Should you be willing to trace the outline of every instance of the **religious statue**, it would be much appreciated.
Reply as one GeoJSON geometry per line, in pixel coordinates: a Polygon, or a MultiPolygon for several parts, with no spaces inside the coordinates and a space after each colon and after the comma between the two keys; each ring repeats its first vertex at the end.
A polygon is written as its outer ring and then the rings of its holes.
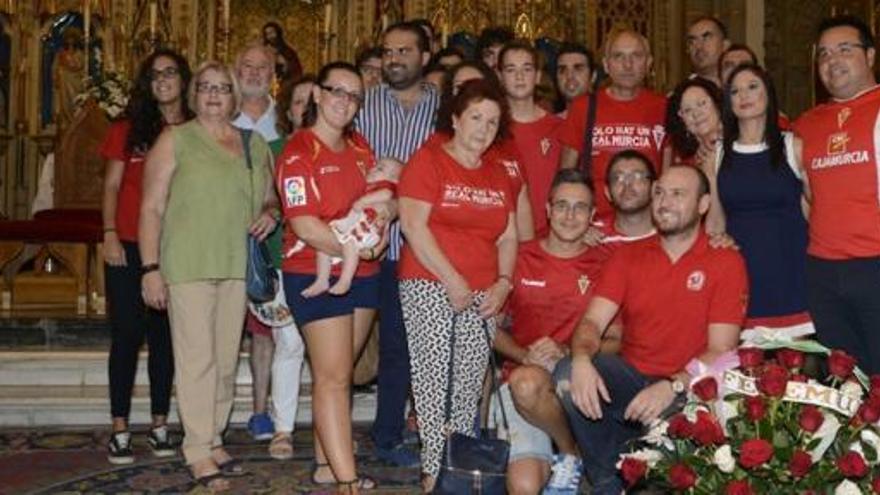
{"type": "Polygon", "coordinates": [[[276,55],[275,72],[277,78],[281,81],[295,80],[302,76],[303,70],[298,56],[295,50],[284,40],[282,27],[275,21],[264,24],[262,31],[264,45],[270,46],[274,51],[276,55]]]}
{"type": "Polygon", "coordinates": [[[62,49],[57,53],[52,75],[53,79],[53,98],[56,110],[56,122],[60,127],[64,127],[72,121],[77,108],[75,102],[76,96],[84,90],[85,67],[86,59],[83,44],[83,33],[79,28],[71,26],[64,30],[62,34],[62,49]]]}

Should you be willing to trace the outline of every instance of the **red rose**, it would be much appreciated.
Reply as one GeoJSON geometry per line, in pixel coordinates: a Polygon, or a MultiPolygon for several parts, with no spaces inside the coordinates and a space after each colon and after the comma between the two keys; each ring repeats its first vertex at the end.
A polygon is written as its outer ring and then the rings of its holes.
{"type": "Polygon", "coordinates": [[[845,352],[840,350],[833,350],[828,358],[828,364],[830,373],[839,378],[844,380],[850,377],[850,376],[856,363],[856,359],[845,352]]]}
{"type": "Polygon", "coordinates": [[[870,376],[870,389],[871,391],[876,390],[874,389],[880,390],[880,374],[875,374],[870,376]]]}
{"type": "Polygon", "coordinates": [[[725,491],[725,495],[754,495],[754,491],[752,489],[747,480],[738,480],[730,482],[726,486],[725,491]]]}
{"type": "Polygon", "coordinates": [[[794,374],[790,377],[790,381],[798,382],[802,383],[806,383],[808,382],[808,378],[806,375],[799,373],[795,374],[794,374]]]}
{"type": "Polygon", "coordinates": [[[880,477],[876,477],[872,480],[871,484],[873,491],[877,493],[880,493],[880,477]]]}
{"type": "Polygon", "coordinates": [[[693,433],[693,425],[683,413],[678,413],[669,419],[669,424],[667,428],[667,433],[671,438],[686,439],[691,437],[693,433]]]}
{"type": "Polygon", "coordinates": [[[771,444],[765,440],[761,439],[750,439],[742,443],[740,450],[740,464],[747,469],[758,467],[770,460],[773,455],[773,448],[771,444]]]}
{"type": "Polygon", "coordinates": [[[806,405],[802,406],[798,421],[801,428],[808,432],[813,433],[818,430],[824,421],[824,417],[820,411],[814,405],[806,405]]]}
{"type": "Polygon", "coordinates": [[[837,459],[836,464],[842,474],[848,478],[861,478],[868,474],[868,467],[862,455],[854,451],[849,451],[837,459]]]}
{"type": "Polygon", "coordinates": [[[762,370],[757,379],[757,386],[758,390],[767,395],[774,397],[780,397],[784,395],[786,388],[789,375],[788,371],[784,367],[774,364],[768,364],[762,370]]]}
{"type": "Polygon", "coordinates": [[[708,412],[700,410],[697,414],[696,422],[693,425],[693,438],[701,445],[705,446],[715,444],[722,444],[725,440],[725,436],[720,424],[714,416],[708,412]]]}
{"type": "Polygon", "coordinates": [[[622,476],[628,487],[631,487],[637,483],[640,479],[644,477],[647,471],[647,464],[643,461],[630,457],[626,457],[623,461],[621,467],[622,476]]]}
{"type": "Polygon", "coordinates": [[[795,478],[800,478],[806,475],[810,470],[812,466],[812,460],[810,455],[802,450],[797,450],[793,453],[788,466],[791,473],[795,478]]]}
{"type": "Polygon", "coordinates": [[[718,398],[718,385],[716,379],[711,376],[701,379],[692,385],[692,389],[695,395],[701,400],[705,402],[709,402],[718,398]]]}
{"type": "Polygon", "coordinates": [[[750,420],[755,421],[761,420],[766,415],[766,405],[764,399],[759,396],[747,396],[744,401],[745,411],[750,420]]]}
{"type": "Polygon", "coordinates": [[[776,351],[776,356],[781,364],[787,368],[795,370],[800,368],[803,366],[805,358],[803,353],[799,351],[791,349],[783,348],[776,351]]]}
{"type": "Polygon", "coordinates": [[[751,347],[746,347],[740,348],[737,351],[741,365],[742,366],[748,369],[754,368],[762,364],[764,360],[764,352],[762,349],[751,347]]]}
{"type": "Polygon", "coordinates": [[[687,465],[683,463],[672,465],[669,471],[669,480],[672,487],[678,490],[686,490],[695,485],[697,477],[695,472],[687,465]]]}
{"type": "Polygon", "coordinates": [[[865,423],[870,424],[877,422],[880,417],[880,402],[872,397],[861,404],[858,410],[857,415],[860,420],[865,423]]]}

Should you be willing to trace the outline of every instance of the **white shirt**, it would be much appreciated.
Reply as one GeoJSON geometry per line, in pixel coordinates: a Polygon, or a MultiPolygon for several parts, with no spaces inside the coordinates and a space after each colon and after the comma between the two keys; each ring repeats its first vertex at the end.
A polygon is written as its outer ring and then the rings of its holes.
{"type": "Polygon", "coordinates": [[[268,142],[274,141],[280,137],[276,127],[276,120],[275,101],[269,95],[269,104],[265,112],[255,121],[250,116],[243,112],[240,112],[233,122],[233,125],[241,129],[251,129],[257,132],[268,142]]]}

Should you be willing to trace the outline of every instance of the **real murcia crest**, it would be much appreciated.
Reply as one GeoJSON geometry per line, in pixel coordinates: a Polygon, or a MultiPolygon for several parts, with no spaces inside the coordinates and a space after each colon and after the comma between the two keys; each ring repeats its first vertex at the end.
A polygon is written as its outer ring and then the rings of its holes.
{"type": "Polygon", "coordinates": [[[695,291],[700,291],[703,287],[705,283],[705,273],[700,270],[695,270],[687,277],[686,286],[688,290],[695,291]]]}
{"type": "Polygon", "coordinates": [[[581,295],[584,295],[587,291],[590,285],[591,281],[587,275],[581,275],[578,279],[578,285],[581,295]]]}
{"type": "Polygon", "coordinates": [[[844,107],[838,112],[837,117],[838,128],[840,129],[848,119],[851,115],[852,111],[849,107],[844,107]]]}
{"type": "Polygon", "coordinates": [[[540,142],[540,144],[542,155],[546,156],[550,149],[551,145],[549,138],[544,137],[540,142]]]}

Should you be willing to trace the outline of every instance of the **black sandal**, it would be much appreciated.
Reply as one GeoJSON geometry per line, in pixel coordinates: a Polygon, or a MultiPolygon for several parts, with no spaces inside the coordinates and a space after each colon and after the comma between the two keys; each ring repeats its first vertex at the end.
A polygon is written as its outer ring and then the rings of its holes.
{"type": "Polygon", "coordinates": [[[359,476],[357,479],[344,482],[339,482],[338,485],[340,489],[345,489],[347,493],[352,493],[352,488],[357,487],[358,490],[368,491],[377,489],[378,483],[372,478],[368,476],[359,476]]]}
{"type": "MultiPolygon", "coordinates": [[[[320,463],[313,461],[311,465],[311,472],[310,479],[313,484],[319,486],[324,486],[336,484],[335,479],[330,481],[321,481],[317,480],[317,473],[319,469],[331,467],[329,463],[320,463]]],[[[331,472],[332,475],[332,469],[331,472]]]]}
{"type": "Polygon", "coordinates": [[[218,470],[219,468],[221,474],[227,477],[241,477],[250,474],[242,465],[240,460],[235,459],[231,459],[221,464],[217,464],[218,470]]]}

